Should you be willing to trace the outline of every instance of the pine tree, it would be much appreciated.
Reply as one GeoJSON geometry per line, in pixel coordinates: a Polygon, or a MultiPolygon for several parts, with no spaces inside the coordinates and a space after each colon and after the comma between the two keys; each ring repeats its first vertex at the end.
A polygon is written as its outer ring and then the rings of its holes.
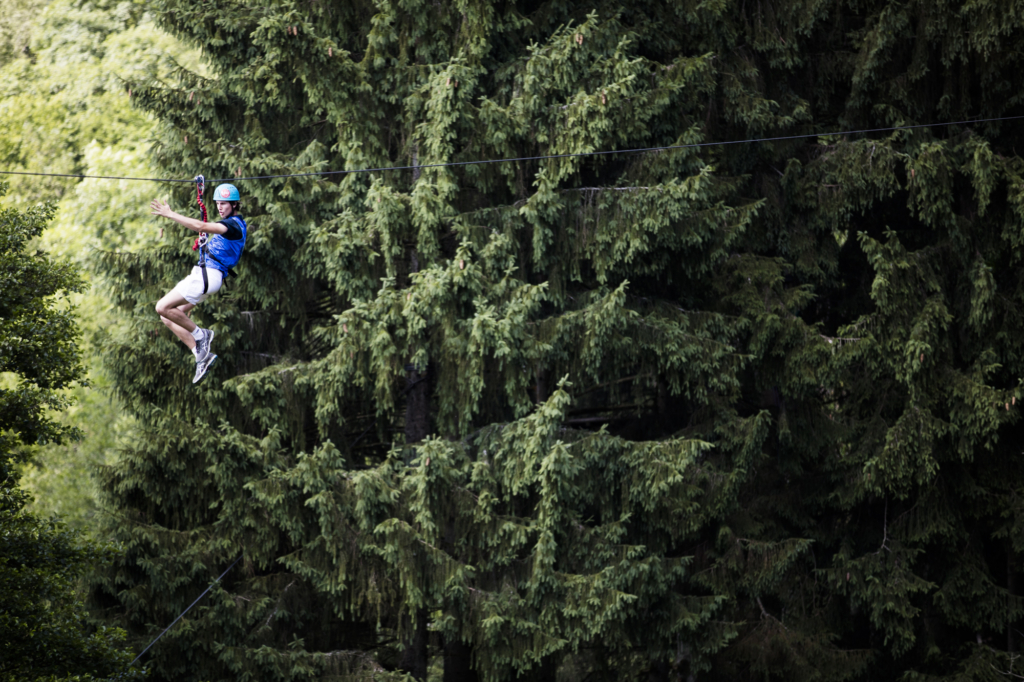
{"type": "Polygon", "coordinates": [[[1017,392],[1021,167],[1012,122],[952,123],[1016,114],[1017,16],[994,5],[797,3],[360,3],[191,5],[165,0],[154,7],[165,27],[204,49],[212,78],[182,70],[176,82],[131,84],[134,100],[163,121],[157,163],[176,177],[274,177],[239,181],[252,231],[239,280],[197,313],[215,332],[223,367],[196,392],[188,381],[187,354],[159,328],[150,304],[186,269],[191,254],[174,234],[161,250],[105,256],[115,301],[133,316],[113,355],[119,390],[146,432],[105,475],[126,555],[96,594],[141,640],[172,620],[237,554],[245,561],[151,655],[156,679],[392,679],[442,674],[444,680],[563,679],[988,679],[1012,671],[1021,603],[1017,392]],[[908,125],[913,129],[833,134],[908,125]]]}

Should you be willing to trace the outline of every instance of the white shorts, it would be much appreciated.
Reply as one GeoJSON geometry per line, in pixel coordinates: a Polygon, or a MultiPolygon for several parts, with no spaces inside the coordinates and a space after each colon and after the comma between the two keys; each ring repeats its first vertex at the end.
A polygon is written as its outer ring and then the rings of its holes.
{"type": "Polygon", "coordinates": [[[206,268],[208,283],[207,292],[203,294],[203,281],[202,268],[195,266],[187,277],[176,284],[173,290],[182,296],[188,303],[195,304],[201,303],[209,296],[217,292],[222,287],[223,273],[209,266],[206,268]]]}

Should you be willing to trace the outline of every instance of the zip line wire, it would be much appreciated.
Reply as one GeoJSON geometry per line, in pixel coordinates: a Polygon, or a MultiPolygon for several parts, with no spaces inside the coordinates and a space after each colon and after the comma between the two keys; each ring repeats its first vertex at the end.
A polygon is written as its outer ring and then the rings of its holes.
{"type": "MultiPolygon", "coordinates": [[[[234,178],[234,180],[255,180],[294,177],[300,177],[394,170],[406,170],[500,163],[617,154],[634,154],[647,152],[697,148],[822,137],[915,129],[917,128],[975,124],[980,123],[1024,119],[1024,115],[1017,116],[950,122],[843,131],[827,133],[814,133],[725,141],[718,141],[666,146],[617,150],[609,150],[536,156],[413,165],[290,174],[255,176],[234,178]]],[[[220,182],[233,180],[228,178],[214,181],[220,182]]]]}
{"type": "Polygon", "coordinates": [[[193,607],[237,564],[241,560],[243,555],[239,555],[233,563],[212,583],[207,588],[194,602],[190,605],[145,648],[128,666],[131,667],[158,641],[193,607]]]}
{"type": "MultiPolygon", "coordinates": [[[[450,167],[593,156],[616,154],[630,154],[755,143],[886,132],[934,127],[943,127],[1007,121],[1024,119],[1024,115],[991,118],[885,127],[818,133],[810,133],[736,140],[704,142],[689,144],[615,150],[603,150],[586,152],[450,162],[433,164],[394,166],[299,173],[264,175],[215,179],[211,183],[319,176],[450,167]]],[[[0,170],[0,175],[13,175],[86,179],[122,180],[170,183],[193,183],[195,179],[177,179],[29,172],[0,170]]]]}

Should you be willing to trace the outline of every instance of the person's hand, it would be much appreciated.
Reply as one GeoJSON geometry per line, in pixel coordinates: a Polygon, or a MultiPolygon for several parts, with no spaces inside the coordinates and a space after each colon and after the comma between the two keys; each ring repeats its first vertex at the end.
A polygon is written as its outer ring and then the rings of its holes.
{"type": "Polygon", "coordinates": [[[169,204],[158,199],[156,199],[151,202],[151,214],[171,218],[174,212],[170,207],[169,204]]]}

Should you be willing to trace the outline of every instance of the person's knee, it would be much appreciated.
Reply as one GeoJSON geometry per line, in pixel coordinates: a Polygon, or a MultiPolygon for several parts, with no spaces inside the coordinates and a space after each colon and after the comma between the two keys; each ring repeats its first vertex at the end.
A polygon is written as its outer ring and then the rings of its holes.
{"type": "Polygon", "coordinates": [[[162,317],[168,317],[168,314],[176,309],[174,302],[165,297],[157,302],[155,309],[156,313],[162,317]]]}

